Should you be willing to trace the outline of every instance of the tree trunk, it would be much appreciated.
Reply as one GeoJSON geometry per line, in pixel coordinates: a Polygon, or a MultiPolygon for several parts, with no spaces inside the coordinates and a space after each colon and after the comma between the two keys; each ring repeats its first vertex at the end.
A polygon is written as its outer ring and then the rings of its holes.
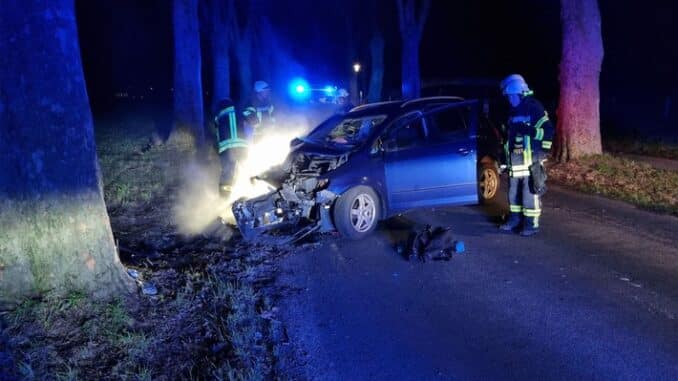
{"type": "Polygon", "coordinates": [[[227,9],[227,3],[222,0],[212,0],[209,5],[211,18],[210,37],[211,55],[213,62],[213,78],[212,111],[216,110],[218,102],[231,96],[230,91],[231,82],[230,79],[230,59],[229,54],[231,34],[227,9]]]}
{"type": "Polygon", "coordinates": [[[402,77],[402,98],[405,99],[419,98],[421,87],[418,50],[419,50],[419,41],[415,33],[410,33],[403,36],[402,61],[402,69],[401,73],[402,77]]]}
{"type": "Polygon", "coordinates": [[[184,130],[189,132],[193,136],[197,147],[202,148],[205,142],[205,137],[203,119],[203,102],[201,78],[201,55],[198,16],[198,0],[174,0],[173,14],[175,63],[174,68],[174,133],[184,130]]]}
{"type": "Polygon", "coordinates": [[[72,289],[84,290],[96,297],[108,297],[133,290],[133,286],[118,258],[102,194],[101,180],[96,155],[93,126],[81,62],[73,0],[4,0],[0,6],[0,51],[12,53],[0,55],[0,174],[0,301],[10,301],[29,294],[51,290],[62,293],[72,289]]]}
{"type": "Polygon", "coordinates": [[[252,28],[249,24],[241,35],[236,47],[236,56],[238,63],[238,68],[240,87],[240,103],[242,104],[248,100],[252,91],[253,82],[251,65],[253,36],[253,32],[252,28]]]}
{"type": "Polygon", "coordinates": [[[561,0],[562,44],[562,55],[559,78],[560,84],[560,98],[557,113],[558,118],[557,127],[556,156],[559,161],[565,161],[586,155],[602,153],[599,108],[600,99],[599,86],[599,79],[604,52],[601,31],[601,22],[597,0],[561,0]]]}
{"type": "Polygon", "coordinates": [[[397,5],[402,44],[401,61],[402,99],[408,99],[415,98],[420,96],[421,84],[419,62],[419,47],[423,31],[431,4],[431,0],[424,0],[418,13],[415,0],[396,0],[397,5]]]}
{"type": "Polygon", "coordinates": [[[381,100],[381,96],[383,83],[384,67],[384,39],[378,31],[372,38],[370,43],[371,59],[371,72],[369,89],[368,94],[368,102],[377,102],[381,100]]]}
{"type": "Polygon", "coordinates": [[[256,69],[256,79],[260,79],[268,82],[272,82],[274,78],[274,67],[279,50],[284,49],[276,43],[277,39],[273,27],[268,18],[262,15],[258,15],[257,20],[257,31],[254,45],[254,49],[257,53],[253,58],[253,64],[256,69]]]}

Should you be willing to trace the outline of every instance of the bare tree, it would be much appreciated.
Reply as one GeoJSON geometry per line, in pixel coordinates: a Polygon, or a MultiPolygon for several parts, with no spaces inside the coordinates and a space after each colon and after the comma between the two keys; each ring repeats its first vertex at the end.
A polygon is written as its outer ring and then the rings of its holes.
{"type": "Polygon", "coordinates": [[[560,97],[558,111],[556,156],[559,161],[565,161],[585,155],[601,153],[600,119],[599,108],[600,97],[599,88],[599,79],[604,52],[601,31],[601,20],[597,0],[561,0],[562,46],[562,54],[559,77],[560,83],[560,97]]]}
{"type": "Polygon", "coordinates": [[[233,38],[233,29],[238,26],[232,24],[235,20],[235,15],[231,14],[232,8],[228,5],[233,1],[217,0],[209,0],[206,5],[208,13],[206,19],[209,25],[207,29],[210,46],[210,54],[212,62],[213,76],[212,81],[212,109],[214,110],[221,99],[231,98],[230,57],[230,49],[233,38]]]}
{"type": "Polygon", "coordinates": [[[96,155],[93,125],[81,61],[75,17],[74,2],[70,0],[5,0],[0,3],[0,51],[12,53],[0,55],[0,219],[0,300],[11,300],[30,293],[50,290],[64,292],[70,289],[84,290],[98,297],[106,297],[128,291],[133,287],[118,258],[102,194],[101,178],[96,155]]]}
{"type": "Polygon", "coordinates": [[[417,0],[396,0],[398,12],[402,44],[401,61],[402,95],[403,99],[417,98],[420,94],[421,84],[419,62],[419,48],[424,28],[431,4],[431,0],[425,0],[417,12],[417,0]]]}
{"type": "Polygon", "coordinates": [[[196,146],[202,148],[205,142],[201,72],[201,59],[200,36],[198,16],[198,0],[173,0],[174,51],[174,132],[182,130],[189,131],[195,139],[196,146]]]}
{"type": "Polygon", "coordinates": [[[255,35],[255,29],[253,19],[251,12],[251,5],[248,9],[247,15],[244,24],[238,23],[237,12],[234,0],[228,0],[228,13],[230,17],[230,23],[232,27],[232,39],[238,70],[238,74],[240,86],[239,89],[240,103],[247,101],[251,94],[253,81],[252,66],[252,57],[253,43],[255,35]]]}
{"type": "Polygon", "coordinates": [[[383,85],[384,65],[384,40],[379,30],[377,29],[370,41],[371,67],[370,80],[368,94],[368,102],[377,102],[381,100],[382,89],[383,85]]]}
{"type": "Polygon", "coordinates": [[[377,0],[372,0],[368,2],[368,11],[372,20],[369,24],[371,35],[369,46],[370,56],[370,74],[367,98],[368,102],[379,102],[382,98],[382,94],[384,70],[384,54],[385,42],[381,27],[382,23],[381,16],[383,12],[382,8],[377,0]]]}

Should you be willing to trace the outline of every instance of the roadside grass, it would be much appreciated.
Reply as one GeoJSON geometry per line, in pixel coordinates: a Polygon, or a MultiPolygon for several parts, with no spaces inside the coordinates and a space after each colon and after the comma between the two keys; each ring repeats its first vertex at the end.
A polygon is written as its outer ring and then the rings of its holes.
{"type": "Polygon", "coordinates": [[[139,258],[133,265],[161,291],[158,296],[150,297],[139,294],[106,302],[93,300],[83,293],[74,291],[66,295],[43,294],[41,298],[26,299],[11,311],[0,311],[0,344],[5,338],[15,368],[8,374],[27,380],[257,380],[274,378],[275,344],[271,344],[270,317],[262,317],[262,311],[270,311],[271,305],[259,290],[260,286],[247,278],[258,279],[252,267],[261,266],[268,257],[251,255],[251,249],[236,242],[225,243],[219,239],[196,238],[198,243],[191,247],[182,245],[192,239],[178,236],[171,214],[172,197],[179,183],[182,165],[188,161],[194,151],[188,140],[179,138],[167,144],[148,144],[153,125],[147,121],[138,120],[132,123],[112,125],[97,132],[97,147],[104,185],[104,194],[116,239],[125,245],[152,239],[172,238],[165,243],[172,250],[155,259],[155,266],[146,258],[139,258]],[[190,257],[192,266],[181,265],[190,257]],[[215,249],[203,248],[208,243],[215,249]]]}
{"type": "Polygon", "coordinates": [[[163,301],[126,300],[120,299],[109,302],[97,302],[76,293],[61,297],[49,295],[39,300],[26,300],[13,311],[3,313],[0,318],[8,323],[4,331],[18,360],[16,373],[21,379],[34,380],[50,379],[61,380],[94,379],[103,380],[198,379],[233,380],[261,380],[270,378],[272,358],[267,341],[268,323],[260,314],[265,307],[252,287],[227,280],[214,269],[206,269],[197,275],[192,269],[193,287],[180,289],[175,298],[167,298],[163,301]]]}
{"type": "Polygon", "coordinates": [[[551,180],[584,192],[597,194],[631,203],[637,206],[650,210],[668,213],[678,216],[678,172],[659,169],[654,168],[648,164],[609,154],[590,156],[564,163],[557,163],[550,166],[549,171],[549,176],[551,180]]]}
{"type": "Polygon", "coordinates": [[[645,140],[629,137],[623,138],[605,138],[603,141],[604,148],[606,152],[615,153],[625,153],[643,155],[678,160],[678,145],[664,142],[657,140],[645,140]]]}
{"type": "Polygon", "coordinates": [[[189,138],[183,136],[163,145],[157,142],[157,138],[150,138],[154,134],[152,120],[141,119],[134,119],[127,123],[111,123],[97,130],[97,151],[102,173],[104,189],[104,196],[110,213],[121,208],[132,207],[151,202],[157,197],[167,197],[167,191],[178,179],[178,171],[183,160],[195,152],[189,138]]]}

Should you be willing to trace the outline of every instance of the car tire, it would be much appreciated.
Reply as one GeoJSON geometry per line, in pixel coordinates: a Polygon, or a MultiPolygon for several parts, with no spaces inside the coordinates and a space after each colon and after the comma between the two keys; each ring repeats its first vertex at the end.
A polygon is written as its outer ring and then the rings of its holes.
{"type": "Polygon", "coordinates": [[[369,235],[375,230],[381,215],[380,200],[376,193],[370,187],[364,186],[357,186],[347,191],[339,197],[335,204],[333,213],[335,225],[337,229],[343,236],[353,240],[359,240],[369,235]]]}
{"type": "Polygon", "coordinates": [[[483,163],[479,166],[478,173],[478,192],[480,203],[484,204],[493,202],[496,199],[500,189],[500,176],[496,166],[492,163],[483,163]]]}

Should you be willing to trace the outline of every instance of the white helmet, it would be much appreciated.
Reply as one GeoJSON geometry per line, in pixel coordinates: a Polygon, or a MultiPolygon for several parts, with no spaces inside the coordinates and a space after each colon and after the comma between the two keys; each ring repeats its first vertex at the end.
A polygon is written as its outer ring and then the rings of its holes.
{"type": "Polygon", "coordinates": [[[500,86],[503,94],[506,95],[514,94],[521,95],[526,95],[532,92],[531,91],[528,85],[522,76],[518,74],[512,74],[507,77],[501,81],[500,86]]]}
{"type": "Polygon", "coordinates": [[[258,93],[270,89],[270,86],[264,81],[256,81],[254,84],[254,91],[258,93]]]}
{"type": "Polygon", "coordinates": [[[337,92],[337,97],[348,97],[349,95],[348,91],[346,89],[342,88],[340,88],[337,92]]]}

